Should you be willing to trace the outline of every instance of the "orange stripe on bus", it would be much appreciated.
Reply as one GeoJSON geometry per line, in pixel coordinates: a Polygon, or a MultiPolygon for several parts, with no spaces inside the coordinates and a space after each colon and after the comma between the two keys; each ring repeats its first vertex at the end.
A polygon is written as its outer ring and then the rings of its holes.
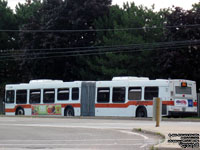
{"type": "Polygon", "coordinates": [[[24,104],[20,105],[16,105],[15,108],[10,109],[12,108],[7,108],[6,107],[5,112],[15,112],[17,108],[18,107],[27,108],[31,108],[31,105],[29,104],[24,104]]]}
{"type": "Polygon", "coordinates": [[[15,108],[13,109],[5,109],[5,112],[10,113],[11,113],[15,112],[15,108]]]}
{"type": "Polygon", "coordinates": [[[174,105],[174,101],[162,101],[162,104],[167,105],[174,105]]]}
{"type": "Polygon", "coordinates": [[[76,104],[72,104],[68,103],[70,104],[61,104],[62,109],[63,108],[69,105],[71,105],[73,107],[80,107],[82,105],[80,103],[76,104]]]}
{"type": "Polygon", "coordinates": [[[32,105],[28,104],[23,104],[21,105],[16,105],[15,108],[19,107],[20,106],[23,108],[31,108],[32,105]]]}
{"type": "MultiPolygon", "coordinates": [[[[126,108],[130,106],[131,105],[136,105],[136,106],[140,105],[144,105],[148,106],[149,105],[153,105],[153,101],[130,101],[127,103],[120,103],[122,104],[118,103],[114,104],[105,103],[101,103],[95,104],[95,107],[98,108],[126,108]]],[[[15,112],[17,107],[21,106],[23,108],[31,108],[32,105],[28,104],[24,104],[26,105],[18,105],[14,107],[16,108],[12,109],[5,109],[5,112],[15,112]]],[[[69,103],[67,104],[58,104],[56,105],[61,105],[62,108],[64,108],[69,105],[71,105],[73,107],[79,107],[80,109],[81,105],[80,103],[75,104],[71,104],[69,103]]],[[[174,105],[174,101],[162,101],[162,104],[165,105],[174,105]]],[[[194,106],[197,106],[197,102],[194,102],[194,106]]]]}
{"type": "MultiPolygon", "coordinates": [[[[145,106],[149,105],[153,105],[153,101],[129,101],[128,103],[118,104],[107,104],[103,103],[101,104],[102,103],[96,104],[95,103],[95,107],[99,108],[103,108],[101,107],[106,108],[106,107],[113,108],[126,108],[130,106],[131,105],[137,105],[135,106],[140,105],[147,105],[145,106]]],[[[167,105],[174,105],[174,101],[163,101],[162,104],[167,105]]]]}
{"type": "MultiPolygon", "coordinates": [[[[13,112],[11,113],[16,112],[17,107],[21,107],[25,109],[26,108],[32,108],[32,105],[30,104],[23,104],[21,105],[16,105],[15,108],[9,108],[5,109],[5,112],[13,112]]],[[[68,103],[70,104],[54,104],[57,105],[61,105],[63,107],[67,107],[65,106],[71,105],[73,107],[80,107],[81,106],[80,102],[79,104],[72,104],[68,103]]],[[[38,105],[49,105],[47,104],[35,104],[38,105]]],[[[53,104],[48,104],[51,105],[55,105],[53,104]]]]}

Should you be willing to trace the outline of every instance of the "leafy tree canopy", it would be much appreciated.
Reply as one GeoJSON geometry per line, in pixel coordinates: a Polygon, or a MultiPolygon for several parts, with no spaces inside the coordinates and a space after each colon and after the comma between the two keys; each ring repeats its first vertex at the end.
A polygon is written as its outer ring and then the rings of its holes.
{"type": "MultiPolygon", "coordinates": [[[[79,74],[73,72],[79,72],[80,66],[82,66],[87,58],[82,57],[78,57],[54,58],[50,58],[53,56],[47,52],[51,52],[54,52],[54,57],[57,57],[56,52],[59,51],[54,49],[61,48],[63,50],[58,52],[66,52],[70,49],[66,48],[93,46],[95,44],[96,34],[95,32],[54,32],[34,33],[22,33],[20,36],[20,41],[22,44],[24,49],[46,48],[50,49],[49,51],[44,53],[44,51],[28,51],[28,50],[24,52],[24,61],[22,62],[21,69],[28,73],[24,74],[27,79],[28,80],[32,78],[57,78],[69,80],[73,80],[77,78],[82,79],[79,74]],[[52,59],[39,60],[35,60],[32,58],[37,58],[40,57],[47,57],[52,59]]],[[[96,18],[103,16],[108,13],[108,9],[111,2],[110,0],[87,0],[83,1],[65,0],[44,0],[41,7],[34,15],[30,22],[24,25],[23,29],[26,30],[83,30],[87,29],[92,31],[94,27],[93,23],[96,18]]],[[[73,51],[73,49],[70,50],[73,51]]]]}

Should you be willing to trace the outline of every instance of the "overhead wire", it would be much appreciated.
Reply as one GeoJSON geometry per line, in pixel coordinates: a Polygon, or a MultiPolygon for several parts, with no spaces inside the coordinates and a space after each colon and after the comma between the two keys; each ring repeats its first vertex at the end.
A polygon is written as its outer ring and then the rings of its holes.
{"type": "MultiPolygon", "coordinates": [[[[76,47],[56,48],[48,48],[28,49],[22,49],[0,50],[0,59],[5,58],[5,59],[13,57],[17,57],[42,55],[56,55],[55,58],[58,55],[63,55],[57,57],[77,56],[89,55],[105,53],[112,52],[112,53],[121,52],[125,52],[125,49],[136,49],[135,52],[140,50],[141,49],[145,49],[145,47],[152,47],[156,49],[168,47],[172,48],[173,47],[189,46],[189,44],[199,44],[200,40],[184,40],[186,41],[182,41],[162,42],[153,43],[133,44],[120,45],[102,46],[96,46],[80,47],[76,47]],[[27,52],[27,54],[20,54],[20,52],[27,52]],[[12,53],[12,55],[9,54],[12,53]],[[44,52],[41,51],[46,51],[44,52]]],[[[133,28],[112,29],[104,29],[74,30],[0,30],[0,32],[63,32],[87,32],[114,31],[132,30],[147,29],[170,28],[191,27],[199,27],[200,25],[200,24],[189,24],[187,25],[166,26],[160,27],[155,26],[151,27],[145,26],[147,27],[133,28]]],[[[38,58],[39,59],[46,58],[53,58],[55,57],[53,56],[49,57],[48,56],[44,57],[38,57],[38,58]]],[[[34,58],[19,58],[22,59],[38,59],[34,58]]],[[[17,60],[17,58],[14,59],[17,60]]]]}
{"type": "MultiPolygon", "coordinates": [[[[135,52],[141,52],[145,50],[125,50],[127,51],[122,51],[106,52],[102,52],[96,53],[98,52],[93,53],[79,54],[62,55],[56,56],[48,56],[33,58],[34,57],[28,58],[20,58],[10,59],[0,60],[1,61],[11,61],[26,60],[34,60],[43,59],[58,58],[73,57],[83,56],[98,55],[102,55],[108,53],[120,53],[135,52]]],[[[162,49],[169,49],[167,48],[159,48],[155,49],[148,49],[146,50],[152,51],[156,51],[162,49]]],[[[182,47],[178,46],[180,47],[173,47],[179,49],[187,46],[180,46],[182,47]]]]}
{"type": "MultiPolygon", "coordinates": [[[[162,45],[169,46],[180,44],[195,44],[200,43],[200,40],[186,40],[182,41],[178,41],[168,42],[163,42],[145,43],[135,44],[117,45],[112,45],[100,46],[96,46],[78,47],[72,47],[60,48],[56,48],[34,49],[20,49],[4,50],[0,50],[0,56],[2,56],[1,54],[9,53],[9,55],[11,51],[13,55],[14,54],[20,52],[35,52],[40,51],[41,54],[41,51],[49,51],[53,53],[55,53],[52,51],[56,51],[57,54],[59,50],[60,51],[67,50],[67,53],[74,52],[80,52],[85,51],[87,52],[92,51],[97,49],[114,48],[118,48],[135,47],[153,46],[155,46],[153,47],[162,45]]],[[[46,55],[49,52],[45,52],[46,55]]]]}
{"type": "MultiPolygon", "coordinates": [[[[33,58],[35,57],[32,57],[36,55],[30,55],[28,59],[27,56],[24,58],[18,58],[8,59],[8,58],[6,59],[7,61],[12,60],[35,60],[40,59],[57,58],[65,57],[80,56],[85,56],[96,55],[100,55],[108,53],[120,53],[135,52],[150,51],[154,50],[171,49],[175,48],[177,49],[182,48],[190,46],[188,45],[184,44],[186,45],[173,45],[172,47],[172,45],[168,47],[162,46],[164,47],[150,48],[148,47],[141,49],[128,48],[124,49],[114,50],[116,51],[112,50],[108,51],[109,50],[102,50],[98,52],[95,51],[88,53],[73,54],[73,53],[65,55],[61,55],[47,56],[39,57],[33,58]]],[[[199,46],[200,44],[200,43],[196,45],[194,46],[199,46]]],[[[0,61],[4,61],[2,60],[0,60],[0,61]]],[[[1,56],[0,58],[2,58],[1,56]]]]}
{"type": "MultiPolygon", "coordinates": [[[[103,46],[87,47],[80,47],[80,49],[76,47],[74,48],[60,48],[44,49],[28,49],[20,50],[21,53],[22,52],[34,52],[36,50],[47,50],[51,52],[47,52],[43,53],[41,52],[36,54],[44,54],[53,53],[51,54],[58,53],[74,53],[85,52],[89,52],[101,49],[119,48],[125,48],[129,47],[140,48],[144,48],[146,46],[151,46],[155,47],[162,46],[169,46],[185,44],[196,44],[200,43],[200,40],[193,41],[189,40],[187,41],[182,41],[166,42],[150,43],[135,44],[123,45],[119,45],[103,46]],[[54,52],[54,50],[69,50],[69,49],[74,51],[70,51],[60,52],[58,51],[54,52]],[[80,50],[75,50],[78,49],[80,50]]],[[[19,54],[15,52],[20,52],[18,51],[13,49],[12,54],[19,54]]],[[[4,54],[4,52],[1,52],[0,54],[4,54]]],[[[0,56],[4,56],[5,55],[0,55],[0,56]]]]}
{"type": "Polygon", "coordinates": [[[85,29],[79,30],[81,29],[77,30],[39,30],[41,29],[35,30],[17,30],[5,29],[1,29],[0,32],[20,32],[37,33],[57,33],[62,32],[63,34],[63,32],[67,33],[76,32],[94,32],[111,31],[121,31],[134,30],[138,30],[153,29],[157,29],[172,28],[189,27],[199,27],[200,25],[200,24],[188,24],[186,25],[181,25],[165,26],[165,25],[161,27],[154,25],[156,26],[150,26],[152,27],[148,26],[141,27],[129,28],[123,28],[119,29],[121,28],[115,29],[85,29]]]}

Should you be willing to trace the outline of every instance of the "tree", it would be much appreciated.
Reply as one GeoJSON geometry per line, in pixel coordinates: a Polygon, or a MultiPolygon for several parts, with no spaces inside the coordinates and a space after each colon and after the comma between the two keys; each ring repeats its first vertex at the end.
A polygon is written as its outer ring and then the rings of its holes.
{"type": "MultiPolygon", "coordinates": [[[[68,51],[73,52],[75,47],[85,47],[91,46],[95,44],[96,34],[95,32],[48,32],[40,33],[33,32],[29,33],[20,33],[20,40],[22,44],[22,48],[27,50],[23,53],[25,59],[22,63],[21,68],[26,74],[24,74],[27,80],[34,78],[52,78],[68,80],[82,79],[79,73],[80,68],[85,62],[89,58],[85,57],[66,57],[60,58],[58,53],[63,53],[68,51]],[[49,49],[47,51],[31,51],[27,49],[49,49]],[[38,59],[38,57],[46,57],[50,59],[38,59]],[[59,58],[50,58],[53,57],[58,57],[59,58]]],[[[25,30],[86,30],[93,30],[94,28],[93,24],[95,19],[102,16],[108,12],[108,8],[111,2],[110,0],[86,0],[82,1],[66,0],[43,0],[42,6],[40,10],[36,12],[31,20],[31,23],[27,23],[23,28],[25,30]]],[[[82,50],[77,48],[76,48],[76,50],[82,50]]]]}
{"type": "Polygon", "coordinates": [[[1,61],[0,66],[0,81],[1,85],[7,81],[8,80],[12,81],[14,80],[12,74],[12,73],[15,69],[16,65],[14,61],[8,61],[9,58],[12,58],[12,52],[9,50],[16,48],[17,48],[17,43],[16,36],[17,34],[12,32],[4,31],[3,30],[14,30],[18,28],[17,27],[16,19],[13,12],[7,5],[7,1],[1,0],[0,1],[0,19],[1,17],[0,24],[0,30],[2,30],[1,32],[0,33],[0,55],[1,59],[0,60],[1,61]]]}
{"type": "Polygon", "coordinates": [[[23,3],[19,3],[16,7],[15,10],[16,14],[16,18],[19,28],[23,27],[23,25],[28,23],[32,20],[31,19],[34,15],[41,7],[41,0],[37,0],[29,1],[31,0],[26,0],[26,2],[22,4],[23,3]]]}
{"type": "Polygon", "coordinates": [[[13,75],[16,70],[15,68],[17,68],[16,65],[15,61],[10,61],[7,59],[12,58],[12,51],[9,50],[16,48],[17,47],[16,34],[12,32],[2,31],[5,30],[13,30],[17,29],[17,25],[15,17],[13,12],[7,5],[7,1],[3,0],[0,0],[0,31],[1,29],[0,36],[0,95],[1,99],[0,102],[2,102],[2,98],[4,97],[5,90],[4,92],[5,86],[5,84],[9,82],[13,82],[15,79],[13,75]]]}
{"type": "MultiPolygon", "coordinates": [[[[7,1],[1,0],[0,1],[0,13],[1,11],[0,16],[1,19],[0,24],[0,29],[3,30],[7,30],[5,29],[9,30],[16,29],[16,20],[12,10],[7,6],[7,1]]],[[[10,32],[1,32],[0,35],[0,44],[1,42],[0,48],[3,49],[9,49],[15,47],[16,43],[15,44],[14,33],[10,32]]]]}
{"type": "Polygon", "coordinates": [[[165,33],[166,41],[170,41],[172,44],[176,46],[176,48],[172,48],[161,53],[160,54],[159,64],[163,67],[160,68],[160,72],[164,77],[175,78],[181,78],[193,80],[197,81],[199,87],[200,83],[200,67],[199,69],[200,63],[200,55],[199,48],[200,30],[198,24],[200,24],[200,19],[199,21],[200,15],[200,3],[193,6],[195,7],[191,10],[184,10],[181,8],[177,7],[173,10],[171,14],[166,14],[167,20],[167,26],[173,26],[173,28],[167,28],[165,33]],[[175,44],[175,41],[183,41],[182,47],[181,45],[179,45],[175,44]],[[192,42],[187,42],[185,41],[194,41],[192,42]]]}
{"type": "Polygon", "coordinates": [[[133,3],[130,5],[125,3],[123,8],[119,8],[119,6],[112,6],[109,15],[99,19],[96,22],[96,28],[111,29],[115,29],[107,32],[99,32],[98,36],[97,45],[106,45],[115,46],[114,53],[107,53],[102,58],[102,55],[96,57],[94,63],[90,63],[91,66],[100,73],[99,77],[108,79],[114,76],[146,76],[154,78],[156,77],[157,73],[155,62],[156,57],[155,52],[149,51],[150,47],[144,47],[145,43],[149,43],[160,42],[162,41],[163,32],[162,28],[165,20],[164,15],[165,9],[158,12],[154,12],[153,8],[151,9],[141,6],[137,6],[133,3]],[[118,51],[124,51],[121,53],[115,53],[118,51]],[[123,52],[128,50],[128,52],[126,53],[123,52]],[[154,28],[150,28],[148,27],[156,27],[154,28]],[[117,30],[121,28],[123,30],[117,30]]]}

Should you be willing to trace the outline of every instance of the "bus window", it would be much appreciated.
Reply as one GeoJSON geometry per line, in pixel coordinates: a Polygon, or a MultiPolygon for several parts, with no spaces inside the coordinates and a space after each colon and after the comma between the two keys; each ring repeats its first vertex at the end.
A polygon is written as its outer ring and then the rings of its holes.
{"type": "Polygon", "coordinates": [[[31,104],[39,104],[40,103],[41,91],[42,90],[30,90],[30,101],[29,99],[30,103],[31,104]]]}
{"type": "Polygon", "coordinates": [[[69,88],[61,88],[63,89],[58,89],[57,100],[69,100],[69,88]]]}
{"type": "Polygon", "coordinates": [[[79,88],[72,88],[72,100],[78,100],[79,98],[79,88]]]}
{"type": "Polygon", "coordinates": [[[158,87],[145,87],[145,92],[144,99],[147,100],[153,100],[154,97],[158,97],[158,87]]]}
{"type": "Polygon", "coordinates": [[[113,103],[121,103],[125,102],[125,87],[115,87],[113,88],[113,92],[112,99],[113,103]]]}
{"type": "Polygon", "coordinates": [[[55,90],[53,89],[45,89],[43,93],[44,93],[43,96],[43,103],[54,103],[55,95],[55,90]]]}
{"type": "Polygon", "coordinates": [[[16,93],[16,103],[19,104],[26,104],[27,102],[27,90],[17,90],[16,93]]]}
{"type": "Polygon", "coordinates": [[[9,90],[7,91],[6,92],[6,101],[4,102],[9,103],[14,103],[14,90],[9,90]]]}
{"type": "Polygon", "coordinates": [[[176,91],[176,94],[186,94],[191,95],[192,94],[192,90],[191,87],[185,87],[177,86],[175,87],[176,91]]]}
{"type": "Polygon", "coordinates": [[[97,102],[100,103],[109,103],[109,98],[110,100],[109,96],[110,98],[110,88],[98,88],[97,92],[98,90],[97,95],[97,102]]]}
{"type": "Polygon", "coordinates": [[[140,87],[129,87],[128,94],[128,99],[131,100],[141,100],[142,90],[142,88],[140,87]]]}

